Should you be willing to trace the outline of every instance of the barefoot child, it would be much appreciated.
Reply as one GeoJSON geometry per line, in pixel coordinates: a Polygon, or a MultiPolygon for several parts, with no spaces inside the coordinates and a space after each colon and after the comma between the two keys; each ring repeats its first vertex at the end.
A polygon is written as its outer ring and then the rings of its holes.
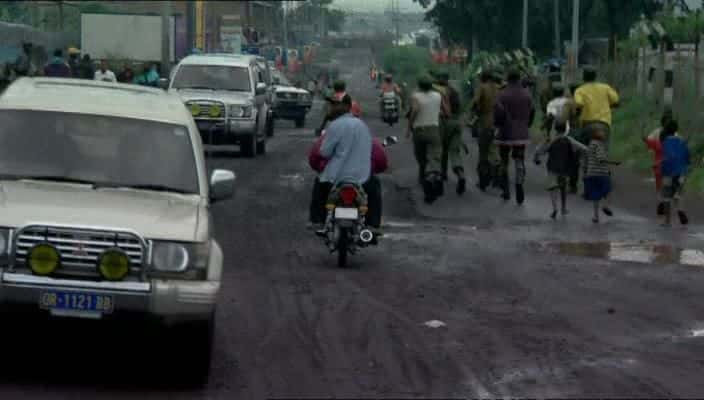
{"type": "Polygon", "coordinates": [[[673,118],[671,110],[666,110],[661,119],[661,126],[651,132],[648,136],[644,136],[643,140],[648,148],[653,154],[654,157],[653,170],[655,181],[656,194],[658,198],[657,213],[659,216],[664,215],[664,210],[665,204],[662,198],[662,187],[663,181],[661,171],[661,165],[663,156],[662,151],[662,137],[664,128],[668,121],[673,118]]]}
{"type": "Polygon", "coordinates": [[[676,209],[681,225],[688,225],[688,218],[685,212],[679,208],[679,202],[689,168],[690,162],[690,154],[686,141],[677,135],[678,128],[678,124],[673,118],[667,122],[663,131],[662,149],[663,153],[663,158],[661,166],[661,170],[663,178],[663,193],[665,221],[664,226],[670,226],[671,220],[672,208],[676,209]]]}
{"type": "MultiPolygon", "coordinates": [[[[596,128],[593,132],[586,154],[586,169],[584,181],[585,189],[585,199],[593,202],[594,208],[593,223],[599,223],[599,213],[601,206],[602,200],[606,199],[611,191],[611,180],[610,165],[618,165],[619,163],[608,160],[608,156],[605,143],[607,136],[605,129],[596,128]]],[[[609,208],[605,207],[602,209],[606,215],[611,216],[613,215],[609,208]]]]}
{"type": "Polygon", "coordinates": [[[540,146],[534,157],[534,162],[539,166],[541,156],[548,154],[547,168],[550,179],[549,189],[553,206],[553,210],[550,216],[552,219],[556,219],[558,211],[557,204],[557,197],[559,192],[561,203],[561,213],[564,217],[568,212],[566,205],[567,188],[571,173],[573,164],[579,155],[579,151],[587,148],[568,136],[566,121],[555,123],[554,127],[555,131],[555,135],[552,140],[548,140],[540,146]]]}

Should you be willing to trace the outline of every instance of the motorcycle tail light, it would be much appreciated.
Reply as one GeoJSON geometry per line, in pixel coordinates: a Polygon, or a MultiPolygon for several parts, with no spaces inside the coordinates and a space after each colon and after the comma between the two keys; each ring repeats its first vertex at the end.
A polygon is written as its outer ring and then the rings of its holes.
{"type": "Polygon", "coordinates": [[[340,193],[340,197],[344,206],[349,206],[353,205],[357,197],[357,190],[352,187],[345,187],[341,189],[340,193]]]}

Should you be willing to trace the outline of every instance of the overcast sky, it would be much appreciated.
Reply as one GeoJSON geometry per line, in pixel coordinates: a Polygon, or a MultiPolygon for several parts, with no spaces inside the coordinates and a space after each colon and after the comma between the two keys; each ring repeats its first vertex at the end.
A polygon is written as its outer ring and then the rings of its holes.
{"type": "MultiPolygon", "coordinates": [[[[338,8],[356,11],[366,11],[383,12],[385,9],[390,7],[391,0],[335,0],[333,4],[338,8]]],[[[402,12],[422,12],[423,8],[412,0],[398,0],[402,12]]]]}

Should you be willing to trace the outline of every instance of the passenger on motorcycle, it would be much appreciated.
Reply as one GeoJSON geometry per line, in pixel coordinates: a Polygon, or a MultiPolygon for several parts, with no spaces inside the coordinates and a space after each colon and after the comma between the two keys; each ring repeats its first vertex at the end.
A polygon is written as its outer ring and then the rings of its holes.
{"type": "MultiPolygon", "coordinates": [[[[371,159],[372,167],[372,174],[370,178],[363,186],[368,198],[368,210],[366,221],[367,225],[376,229],[380,228],[382,213],[382,197],[381,184],[379,180],[375,175],[385,172],[388,167],[388,159],[382,142],[377,138],[373,138],[371,159]]],[[[326,216],[325,202],[319,202],[326,198],[318,194],[321,189],[321,183],[316,176],[313,187],[313,193],[311,198],[310,211],[310,223],[313,225],[323,225],[326,216]]],[[[322,137],[316,140],[309,154],[309,164],[313,170],[319,173],[323,172],[327,164],[328,160],[321,155],[320,151],[324,137],[324,132],[322,137]]],[[[335,119],[340,115],[335,115],[335,119]]],[[[355,115],[357,118],[361,115],[355,115]]]]}
{"type": "MultiPolygon", "coordinates": [[[[326,125],[334,119],[333,116],[333,108],[331,103],[338,102],[346,95],[346,83],[343,81],[336,81],[333,85],[333,93],[326,97],[327,104],[324,113],[325,116],[320,126],[316,131],[316,136],[320,136],[326,125]]],[[[351,113],[358,118],[361,114],[361,108],[358,102],[352,100],[351,113]]]]}
{"type": "Polygon", "coordinates": [[[372,136],[367,126],[361,119],[354,117],[351,113],[352,101],[349,95],[344,95],[341,99],[331,104],[331,116],[338,116],[330,125],[321,143],[320,150],[320,156],[328,160],[318,178],[319,182],[319,190],[315,190],[313,194],[313,203],[323,207],[330,192],[336,184],[349,183],[361,186],[368,182],[372,173],[371,157],[372,151],[372,136]]]}

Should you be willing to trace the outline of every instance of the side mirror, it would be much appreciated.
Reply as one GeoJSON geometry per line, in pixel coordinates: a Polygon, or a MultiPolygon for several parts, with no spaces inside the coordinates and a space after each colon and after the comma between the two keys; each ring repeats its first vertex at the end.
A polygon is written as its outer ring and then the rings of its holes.
{"type": "Polygon", "coordinates": [[[210,183],[210,198],[211,202],[215,202],[225,200],[231,198],[234,194],[234,185],[236,178],[234,172],[227,170],[214,170],[211,176],[210,183]]]}
{"type": "Polygon", "coordinates": [[[398,143],[399,140],[397,136],[388,136],[384,139],[383,143],[383,147],[388,147],[397,143],[398,143]]]}
{"type": "Polygon", "coordinates": [[[170,81],[166,78],[160,78],[158,82],[158,87],[162,89],[167,90],[169,86],[170,81]]]}
{"type": "Polygon", "coordinates": [[[265,94],[267,89],[267,85],[264,83],[260,83],[262,82],[256,84],[256,95],[260,95],[265,94]]]}

